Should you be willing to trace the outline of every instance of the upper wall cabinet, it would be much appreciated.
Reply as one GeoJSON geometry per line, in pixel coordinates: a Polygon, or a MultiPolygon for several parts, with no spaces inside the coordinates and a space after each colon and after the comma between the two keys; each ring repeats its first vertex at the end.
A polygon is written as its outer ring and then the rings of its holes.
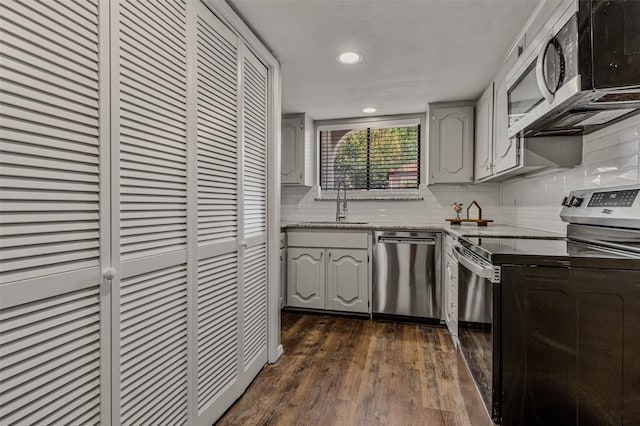
{"type": "Polygon", "coordinates": [[[304,113],[283,116],[282,120],[281,135],[282,146],[281,149],[281,184],[293,185],[311,186],[313,182],[313,160],[312,156],[313,136],[313,122],[310,116],[304,113]]]}
{"type": "Polygon", "coordinates": [[[474,168],[476,181],[481,181],[489,179],[496,175],[518,166],[519,162],[518,138],[509,138],[507,134],[508,124],[506,73],[515,62],[517,58],[517,51],[513,50],[500,69],[494,80],[487,88],[477,103],[476,132],[474,168]]]}
{"type": "Polygon", "coordinates": [[[474,108],[472,104],[446,103],[442,104],[429,104],[430,113],[429,128],[429,184],[444,183],[467,183],[473,181],[474,108]]]}
{"type": "Polygon", "coordinates": [[[492,83],[485,91],[476,104],[476,109],[477,113],[476,118],[475,158],[474,163],[475,180],[482,179],[492,174],[493,137],[494,99],[494,84],[492,83]]]}
{"type": "Polygon", "coordinates": [[[497,181],[546,167],[557,166],[573,166],[581,163],[581,137],[573,138],[563,137],[562,142],[564,149],[560,150],[554,144],[558,143],[558,139],[546,138],[537,138],[533,140],[508,137],[508,89],[505,76],[515,64],[520,54],[543,29],[550,16],[559,7],[567,7],[567,0],[560,1],[543,1],[534,12],[528,23],[519,36],[494,78],[477,102],[476,134],[474,168],[476,182],[497,181]]]}

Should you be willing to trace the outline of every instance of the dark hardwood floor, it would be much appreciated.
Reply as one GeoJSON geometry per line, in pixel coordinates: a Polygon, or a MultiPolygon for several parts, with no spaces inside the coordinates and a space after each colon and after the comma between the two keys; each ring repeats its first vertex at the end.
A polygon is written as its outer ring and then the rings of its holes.
{"type": "Polygon", "coordinates": [[[457,354],[446,329],[442,327],[323,315],[284,313],[282,317],[282,342],[285,352],[277,363],[265,367],[243,395],[219,421],[218,425],[434,425],[490,425],[462,360],[457,354]]]}

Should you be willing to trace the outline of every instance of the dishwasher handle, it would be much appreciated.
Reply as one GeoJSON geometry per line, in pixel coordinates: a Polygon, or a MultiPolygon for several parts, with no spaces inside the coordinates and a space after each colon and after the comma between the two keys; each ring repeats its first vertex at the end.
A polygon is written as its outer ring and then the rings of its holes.
{"type": "Polygon", "coordinates": [[[388,237],[382,236],[378,238],[378,243],[391,244],[404,244],[419,245],[423,245],[436,246],[436,240],[432,238],[405,237],[388,237]]]}
{"type": "Polygon", "coordinates": [[[458,246],[454,247],[455,252],[455,256],[459,264],[463,266],[473,273],[477,275],[482,278],[490,280],[492,283],[499,282],[499,273],[496,278],[496,272],[495,268],[491,265],[482,265],[467,257],[461,252],[461,247],[458,246]]]}

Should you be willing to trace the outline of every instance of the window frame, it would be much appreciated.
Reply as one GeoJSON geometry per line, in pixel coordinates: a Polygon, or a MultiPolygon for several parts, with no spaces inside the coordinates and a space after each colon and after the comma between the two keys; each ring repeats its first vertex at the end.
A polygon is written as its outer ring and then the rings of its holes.
{"type": "Polygon", "coordinates": [[[418,172],[419,176],[418,188],[404,189],[349,189],[346,196],[351,200],[413,200],[420,199],[420,189],[426,185],[426,113],[408,114],[389,116],[363,117],[316,121],[314,125],[316,165],[315,181],[317,188],[317,195],[316,200],[336,200],[337,190],[326,190],[321,187],[320,172],[320,132],[326,130],[340,130],[351,129],[360,130],[372,127],[395,127],[420,125],[419,142],[419,168],[418,172]]]}

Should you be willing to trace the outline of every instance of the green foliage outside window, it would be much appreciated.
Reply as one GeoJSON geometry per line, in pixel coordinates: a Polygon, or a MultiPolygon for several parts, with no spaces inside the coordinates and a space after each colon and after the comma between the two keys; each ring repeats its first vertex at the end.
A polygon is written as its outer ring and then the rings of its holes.
{"type": "MultiPolygon", "coordinates": [[[[342,138],[335,157],[335,173],[343,179],[349,189],[387,189],[390,185],[390,177],[395,172],[402,172],[405,165],[417,165],[418,159],[418,126],[412,127],[402,127],[356,130],[342,138]]],[[[415,177],[402,183],[403,188],[417,188],[417,172],[415,177]]]]}

